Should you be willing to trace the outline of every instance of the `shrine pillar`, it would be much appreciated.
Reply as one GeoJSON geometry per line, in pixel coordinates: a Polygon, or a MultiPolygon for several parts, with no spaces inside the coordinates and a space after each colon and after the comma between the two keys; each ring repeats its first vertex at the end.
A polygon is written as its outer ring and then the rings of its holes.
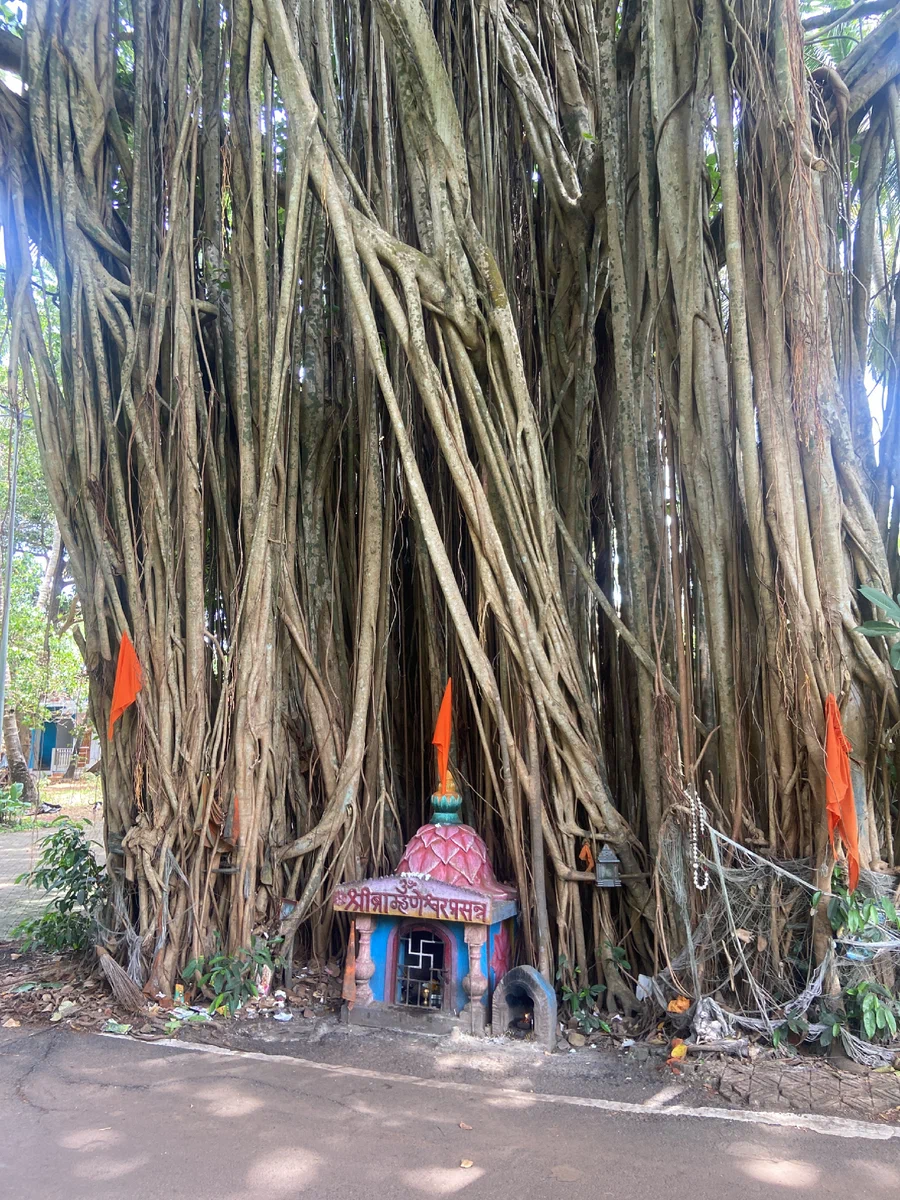
{"type": "Polygon", "coordinates": [[[471,1022],[471,1031],[473,1035],[482,1035],[485,1029],[486,1019],[486,1009],[483,998],[488,988],[488,979],[482,971],[481,964],[482,949],[487,940],[487,929],[486,925],[466,924],[464,928],[464,938],[469,954],[469,971],[461,982],[469,999],[463,1010],[463,1014],[468,1016],[471,1022]]]}
{"type": "Polygon", "coordinates": [[[371,954],[371,936],[376,924],[370,916],[357,916],[356,921],[356,929],[359,934],[359,948],[356,959],[355,974],[356,988],[355,1005],[366,1006],[372,1003],[373,995],[370,982],[376,971],[376,967],[371,954]]]}

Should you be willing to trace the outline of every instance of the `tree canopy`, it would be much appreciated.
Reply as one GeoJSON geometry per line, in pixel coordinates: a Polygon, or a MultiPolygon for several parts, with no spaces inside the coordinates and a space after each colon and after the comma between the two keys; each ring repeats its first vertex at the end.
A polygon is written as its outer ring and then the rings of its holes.
{"type": "MultiPolygon", "coordinates": [[[[34,425],[29,412],[5,409],[0,412],[0,509],[2,516],[0,559],[5,565],[10,525],[10,495],[13,470],[17,477],[14,556],[11,595],[7,702],[14,708],[20,722],[41,725],[47,712],[44,702],[52,692],[86,703],[87,683],[82,660],[71,631],[77,618],[77,607],[42,469],[34,425]],[[19,423],[18,451],[15,446],[15,421],[19,423]]],[[[0,333],[0,386],[8,392],[9,322],[0,333]]],[[[44,329],[54,338],[59,319],[45,312],[44,329]]]]}

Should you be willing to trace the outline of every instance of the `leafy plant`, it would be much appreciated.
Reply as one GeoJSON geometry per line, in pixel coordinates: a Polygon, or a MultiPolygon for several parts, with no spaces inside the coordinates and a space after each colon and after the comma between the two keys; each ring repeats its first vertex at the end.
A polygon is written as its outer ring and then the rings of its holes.
{"type": "Polygon", "coordinates": [[[846,1016],[842,1013],[828,1011],[821,1014],[821,1022],[825,1027],[818,1037],[819,1044],[823,1047],[828,1047],[839,1038],[846,1023],[846,1016]]]}
{"type": "Polygon", "coordinates": [[[109,878],[94,856],[86,832],[91,823],[86,820],[74,821],[67,817],[59,817],[50,824],[54,831],[42,840],[40,854],[33,870],[17,877],[16,881],[52,894],[42,916],[23,921],[13,931],[13,936],[23,937],[26,950],[36,946],[50,950],[81,950],[90,943],[93,926],[109,895],[109,878]]]}
{"type": "MultiPolygon", "coordinates": [[[[827,906],[828,919],[837,938],[851,937],[860,941],[877,941],[882,937],[881,930],[886,923],[900,930],[900,917],[892,900],[886,896],[875,898],[865,895],[858,890],[850,892],[845,883],[843,867],[836,866],[832,876],[832,893],[827,906]]],[[[823,894],[817,891],[812,897],[811,908],[815,911],[823,894]]]]}
{"type": "Polygon", "coordinates": [[[24,817],[28,810],[28,805],[21,801],[23,787],[21,783],[16,782],[11,784],[8,788],[0,788],[0,825],[14,825],[24,817]]]}
{"type": "Polygon", "coordinates": [[[900,1002],[881,984],[873,980],[865,980],[845,990],[846,1010],[848,1020],[858,1026],[860,1035],[871,1041],[889,1041],[897,1035],[900,1012],[900,1002]]]}
{"type": "Polygon", "coordinates": [[[627,972],[631,971],[631,964],[628,959],[625,950],[620,946],[614,945],[611,941],[607,941],[606,945],[616,965],[622,970],[627,972]]]}
{"type": "Polygon", "coordinates": [[[568,961],[565,955],[560,955],[556,978],[561,985],[560,989],[563,1001],[578,1024],[579,1029],[586,1035],[601,1030],[609,1034],[611,1028],[599,1015],[597,1001],[605,990],[605,986],[601,984],[590,985],[586,980],[578,987],[583,968],[577,966],[570,971],[568,961]],[[573,982],[569,984],[564,977],[568,973],[573,982]]]}
{"type": "MultiPolygon", "coordinates": [[[[880,590],[868,587],[860,587],[858,591],[877,608],[886,613],[890,620],[870,620],[857,627],[856,631],[869,638],[882,637],[892,637],[900,634],[900,596],[895,600],[880,590]]],[[[890,661],[893,668],[900,671],[900,640],[890,646],[890,661]]]]}
{"type": "Polygon", "coordinates": [[[777,1050],[789,1033],[793,1033],[802,1040],[808,1032],[809,1026],[804,1017],[796,1015],[788,1015],[783,1025],[774,1028],[772,1032],[773,1045],[777,1050]]]}
{"type": "Polygon", "coordinates": [[[198,957],[191,960],[184,969],[181,977],[187,982],[194,982],[205,995],[213,997],[208,1010],[213,1012],[224,1006],[231,1016],[248,1001],[260,995],[256,980],[264,968],[274,971],[281,960],[272,956],[271,947],[276,939],[265,941],[254,938],[250,949],[241,949],[231,955],[220,952],[208,957],[198,957]]]}

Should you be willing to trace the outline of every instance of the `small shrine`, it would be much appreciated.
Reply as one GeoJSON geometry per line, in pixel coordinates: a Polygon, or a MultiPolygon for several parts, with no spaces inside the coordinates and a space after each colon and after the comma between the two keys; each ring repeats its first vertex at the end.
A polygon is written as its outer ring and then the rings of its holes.
{"type": "Polygon", "coordinates": [[[455,1027],[480,1036],[487,1030],[493,989],[511,966],[517,900],[515,891],[497,882],[483,839],[460,819],[462,801],[447,765],[450,737],[450,686],[449,682],[433,740],[438,749],[439,789],[432,797],[432,819],[411,838],[394,875],[340,885],[333,893],[334,909],[352,915],[344,992],[344,1018],[353,1023],[446,1032],[455,1027]],[[360,938],[355,952],[355,934],[360,938]]]}

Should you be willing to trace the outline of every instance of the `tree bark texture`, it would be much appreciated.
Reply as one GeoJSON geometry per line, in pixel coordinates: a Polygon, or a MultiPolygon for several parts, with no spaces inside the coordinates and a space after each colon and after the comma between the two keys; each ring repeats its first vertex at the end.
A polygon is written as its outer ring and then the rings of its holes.
{"type": "Polygon", "coordinates": [[[824,810],[823,703],[835,691],[866,783],[863,865],[891,856],[897,688],[884,651],[859,636],[858,586],[897,587],[897,446],[894,276],[877,251],[879,185],[897,150],[896,13],[878,19],[830,83],[808,73],[796,0],[689,6],[680,1],[486,0],[133,0],[130,17],[106,0],[36,0],[20,47],[22,95],[0,85],[2,211],[15,361],[34,419],[62,540],[81,599],[94,722],[105,729],[120,638],[128,630],[144,667],[144,688],[104,753],[105,825],[124,853],[113,857],[155,981],[169,991],[178,966],[222,936],[231,948],[278,924],[282,898],[299,902],[281,932],[321,955],[338,935],[328,897],[335,882],[392,869],[434,785],[429,737],[446,675],[456,679],[456,773],[498,868],[522,893],[524,953],[549,972],[551,952],[606,979],[621,1009],[631,996],[610,948],[624,938],[632,962],[652,960],[660,910],[650,882],[662,823],[688,787],[700,791],[720,827],[773,853],[829,863],[824,810]],[[878,456],[864,393],[873,304],[882,316],[888,414],[878,456]],[[32,244],[57,278],[61,349],[55,359],[31,292],[32,244]],[[618,851],[627,886],[598,905],[578,855],[607,841],[618,851]],[[857,182],[848,189],[845,147],[861,142],[857,182]],[[860,216],[851,226],[839,218],[849,197],[860,216]]]}
{"type": "Polygon", "coordinates": [[[38,794],[34,778],[28,767],[27,760],[23,751],[15,706],[8,703],[4,706],[3,723],[3,735],[6,752],[10,782],[22,784],[21,802],[35,809],[38,803],[38,794]]]}

